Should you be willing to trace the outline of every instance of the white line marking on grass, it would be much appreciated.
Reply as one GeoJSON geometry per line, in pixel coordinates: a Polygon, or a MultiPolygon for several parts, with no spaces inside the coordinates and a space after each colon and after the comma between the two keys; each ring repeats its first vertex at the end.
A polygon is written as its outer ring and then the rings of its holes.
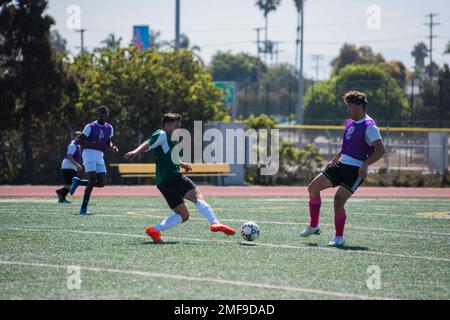
{"type": "Polygon", "coordinates": [[[31,198],[22,198],[6,199],[0,198],[0,203],[50,203],[57,204],[58,201],[55,199],[43,199],[35,198],[37,199],[31,198]]]}
{"type": "MultiPolygon", "coordinates": [[[[421,231],[411,230],[389,229],[383,228],[363,227],[347,224],[346,228],[350,229],[361,230],[378,231],[398,233],[424,234],[428,235],[445,236],[450,236],[450,233],[440,232],[435,232],[421,231]]],[[[260,224],[288,225],[300,226],[309,223],[307,222],[291,222],[269,221],[264,221],[258,220],[259,225],[260,224]]],[[[135,212],[128,212],[128,216],[134,216],[156,218],[164,219],[168,216],[162,216],[152,215],[135,212]]],[[[241,219],[220,219],[221,221],[228,222],[238,222],[243,223],[249,220],[241,219]]],[[[205,221],[205,219],[203,218],[190,217],[189,220],[198,220],[205,221]]],[[[113,217],[115,216],[120,217],[124,217],[120,215],[106,215],[106,214],[102,216],[113,217]]],[[[334,224],[321,223],[321,225],[326,226],[334,226],[334,224]]],[[[101,214],[97,216],[101,216],[101,214]]]]}
{"type": "MultiPolygon", "coordinates": [[[[197,277],[182,275],[152,272],[133,270],[127,270],[91,267],[85,267],[81,266],[80,270],[86,271],[115,273],[147,277],[189,281],[213,283],[243,287],[249,287],[297,292],[313,294],[330,296],[342,298],[347,298],[367,300],[393,300],[393,298],[362,295],[355,294],[344,292],[328,291],[317,289],[311,289],[299,287],[284,286],[258,283],[243,281],[230,280],[214,278],[201,277],[197,277]]],[[[16,261],[4,261],[0,260],[0,264],[5,265],[19,266],[43,268],[47,268],[67,270],[68,265],[60,265],[40,263],[32,263],[16,261]]]]}
{"type": "MultiPolygon", "coordinates": [[[[303,250],[314,249],[323,250],[336,253],[361,254],[388,256],[403,258],[425,260],[431,261],[450,262],[449,258],[422,256],[417,256],[400,254],[383,252],[357,250],[347,249],[343,250],[334,248],[320,247],[314,247],[298,246],[279,244],[274,244],[258,242],[259,243],[255,243],[255,247],[261,246],[268,247],[303,250]]],[[[50,229],[46,230],[42,229],[20,228],[4,228],[9,230],[26,231],[30,231],[45,232],[43,231],[64,232],[83,234],[101,235],[110,236],[115,236],[150,239],[149,237],[144,235],[124,234],[96,231],[67,230],[65,229],[50,229]]],[[[234,241],[226,240],[204,239],[177,237],[163,237],[164,239],[173,240],[204,242],[230,243],[235,244],[238,242],[234,241]]]]}

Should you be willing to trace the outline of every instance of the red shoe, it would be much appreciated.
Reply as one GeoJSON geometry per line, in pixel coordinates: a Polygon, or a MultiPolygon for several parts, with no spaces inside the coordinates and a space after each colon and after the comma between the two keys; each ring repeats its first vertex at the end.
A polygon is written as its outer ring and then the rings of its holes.
{"type": "Polygon", "coordinates": [[[154,228],[153,226],[149,226],[146,230],[146,232],[152,239],[154,243],[160,243],[162,242],[161,237],[161,233],[154,228]]]}
{"type": "Polygon", "coordinates": [[[218,223],[216,224],[214,224],[210,225],[210,230],[213,232],[222,232],[226,234],[227,235],[233,235],[237,232],[234,229],[224,224],[218,223]]]}

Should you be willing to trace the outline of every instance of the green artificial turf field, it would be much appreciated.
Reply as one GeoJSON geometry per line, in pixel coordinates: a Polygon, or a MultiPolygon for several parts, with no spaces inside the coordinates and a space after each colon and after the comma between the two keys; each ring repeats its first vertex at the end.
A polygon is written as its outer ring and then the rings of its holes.
{"type": "Polygon", "coordinates": [[[103,198],[93,197],[89,208],[95,215],[82,217],[78,215],[80,199],[75,199],[72,204],[58,204],[51,198],[0,198],[0,299],[263,299],[359,299],[363,298],[414,299],[450,299],[450,199],[351,199],[347,205],[346,246],[342,249],[326,247],[334,232],[332,199],[323,199],[321,218],[322,235],[300,238],[297,234],[308,222],[307,200],[303,198],[269,198],[211,197],[207,199],[221,220],[238,230],[244,221],[252,220],[260,225],[261,237],[254,243],[242,242],[239,234],[232,236],[210,232],[207,222],[191,203],[191,220],[163,233],[164,244],[154,245],[144,231],[148,225],[158,223],[170,213],[163,198],[103,198]]]}

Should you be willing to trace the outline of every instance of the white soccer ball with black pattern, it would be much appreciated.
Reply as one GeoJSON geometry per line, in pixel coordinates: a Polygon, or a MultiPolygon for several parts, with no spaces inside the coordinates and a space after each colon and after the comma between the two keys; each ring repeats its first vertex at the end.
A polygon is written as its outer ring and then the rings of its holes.
{"type": "Polygon", "coordinates": [[[254,241],[259,237],[260,233],[260,229],[258,225],[255,222],[251,221],[246,221],[241,227],[241,235],[244,240],[249,241],[254,241]]]}

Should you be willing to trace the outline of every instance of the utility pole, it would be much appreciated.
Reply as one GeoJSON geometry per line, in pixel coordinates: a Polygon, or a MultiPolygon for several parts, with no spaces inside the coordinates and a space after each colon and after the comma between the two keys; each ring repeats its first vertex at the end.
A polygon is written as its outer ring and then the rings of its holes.
{"type": "Polygon", "coordinates": [[[296,119],[299,124],[303,124],[303,110],[304,90],[303,67],[303,62],[304,40],[304,0],[299,0],[299,12],[298,10],[299,18],[298,16],[299,22],[299,28],[298,32],[300,36],[300,41],[296,42],[300,45],[299,50],[299,54],[300,58],[299,60],[298,83],[298,100],[296,110],[296,119]]]}
{"type": "Polygon", "coordinates": [[[260,44],[261,42],[260,37],[260,33],[263,28],[256,28],[257,36],[257,42],[256,40],[257,46],[257,59],[258,57],[257,66],[257,83],[259,83],[260,79],[261,66],[260,65],[261,58],[260,54],[261,52],[261,48],[260,44]]]}
{"type": "Polygon", "coordinates": [[[429,41],[429,46],[428,53],[429,51],[430,60],[429,77],[432,78],[433,76],[433,38],[435,38],[438,36],[433,35],[433,26],[440,25],[440,23],[433,22],[433,17],[435,17],[439,15],[437,14],[431,13],[425,16],[429,18],[429,22],[423,24],[429,27],[429,31],[430,33],[428,37],[429,41]]]}
{"type": "Polygon", "coordinates": [[[320,61],[323,61],[324,57],[323,55],[318,54],[314,54],[310,56],[313,61],[315,61],[315,65],[312,67],[315,71],[316,75],[315,80],[318,81],[319,75],[319,70],[323,68],[324,67],[320,66],[320,61]]]}
{"type": "Polygon", "coordinates": [[[84,49],[84,32],[86,32],[86,29],[76,29],[75,32],[80,33],[81,41],[81,46],[80,46],[82,54],[85,50],[84,49]]]}
{"type": "Polygon", "coordinates": [[[274,44],[274,49],[273,53],[275,56],[275,65],[278,65],[279,63],[279,53],[284,51],[282,50],[280,50],[279,47],[280,42],[279,41],[275,41],[274,44]]]}
{"type": "Polygon", "coordinates": [[[174,0],[176,1],[175,16],[175,47],[177,50],[180,46],[180,0],[174,0]]]}

